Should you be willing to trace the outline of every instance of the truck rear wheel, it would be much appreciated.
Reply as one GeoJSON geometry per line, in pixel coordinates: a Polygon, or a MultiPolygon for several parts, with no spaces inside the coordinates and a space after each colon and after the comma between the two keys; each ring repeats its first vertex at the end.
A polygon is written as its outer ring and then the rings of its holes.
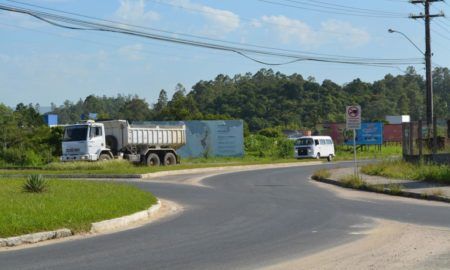
{"type": "Polygon", "coordinates": [[[160,164],[160,160],[158,155],[154,153],[150,153],[147,157],[146,161],[148,166],[159,166],[160,164]]]}
{"type": "Polygon", "coordinates": [[[175,165],[177,162],[176,158],[174,154],[169,152],[164,155],[164,165],[166,166],[175,165]]]}

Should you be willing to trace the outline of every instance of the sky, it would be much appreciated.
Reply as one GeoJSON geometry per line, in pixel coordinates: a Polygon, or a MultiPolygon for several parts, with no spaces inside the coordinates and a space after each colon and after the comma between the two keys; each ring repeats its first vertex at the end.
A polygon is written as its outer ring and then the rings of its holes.
{"type": "MultiPolygon", "coordinates": [[[[219,73],[232,76],[249,72],[254,73],[263,68],[269,68],[289,75],[297,72],[305,78],[312,76],[319,82],[330,79],[340,84],[345,84],[357,78],[370,82],[381,79],[388,73],[395,75],[403,73],[407,66],[391,67],[376,67],[302,61],[278,66],[270,66],[253,61],[235,53],[187,46],[115,33],[63,29],[22,14],[0,11],[0,102],[12,107],[21,102],[48,106],[52,103],[60,106],[66,99],[75,102],[91,94],[99,96],[137,95],[151,104],[155,103],[161,89],[165,89],[171,98],[177,83],[181,83],[189,91],[194,84],[201,80],[213,80],[219,73]]],[[[119,23],[121,27],[142,26],[143,31],[162,34],[177,38],[187,38],[233,46],[255,45],[312,54],[320,54],[372,58],[422,58],[422,54],[401,35],[388,33],[389,28],[404,32],[419,48],[424,48],[424,24],[422,20],[409,20],[408,15],[421,13],[423,5],[413,5],[404,0],[97,0],[20,0],[24,3],[36,5],[43,8],[34,7],[6,0],[0,0],[0,4],[31,8],[36,10],[58,13],[44,8],[74,13],[119,23]],[[348,12],[350,6],[354,12],[348,12]]],[[[450,18],[435,18],[432,23],[432,34],[433,64],[449,67],[450,18]]],[[[258,60],[273,63],[287,62],[284,58],[250,55],[258,60]]],[[[437,13],[441,10],[450,14],[450,5],[446,3],[433,3],[432,12],[437,13]]],[[[424,66],[419,64],[414,66],[420,74],[424,74],[424,66]]]]}

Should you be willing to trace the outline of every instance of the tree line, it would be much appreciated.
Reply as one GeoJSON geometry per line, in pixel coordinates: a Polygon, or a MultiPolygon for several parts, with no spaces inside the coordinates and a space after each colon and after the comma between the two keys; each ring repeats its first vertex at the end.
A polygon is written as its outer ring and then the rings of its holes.
{"type": "MultiPolygon", "coordinates": [[[[160,91],[158,99],[150,104],[145,99],[131,95],[120,95],[113,97],[92,95],[74,102],[67,100],[61,105],[52,104],[51,112],[58,115],[60,124],[79,123],[81,114],[97,113],[98,119],[125,119],[133,121],[244,119],[246,127],[246,135],[250,132],[272,137],[274,128],[298,128],[313,129],[318,123],[333,122],[344,122],[345,105],[358,104],[362,107],[364,120],[383,120],[386,115],[395,115],[408,114],[415,120],[425,117],[425,80],[410,66],[404,74],[395,76],[388,74],[382,79],[371,83],[356,79],[342,86],[328,79],[320,83],[311,77],[305,78],[299,74],[286,75],[269,69],[262,69],[255,73],[238,74],[232,77],[221,74],[210,80],[203,80],[196,83],[189,92],[181,84],[177,84],[171,99],[164,89],[160,91]]],[[[60,154],[61,129],[50,129],[44,125],[38,105],[20,103],[13,109],[0,103],[0,122],[3,128],[0,132],[0,164],[41,164],[47,162],[60,154]]],[[[433,72],[435,115],[440,118],[450,119],[450,73],[448,68],[435,68],[433,72]]]]}
{"type": "MultiPolygon", "coordinates": [[[[232,77],[220,74],[212,80],[197,82],[188,93],[180,83],[175,87],[173,96],[169,99],[167,91],[161,90],[157,101],[152,104],[137,96],[123,96],[111,97],[90,95],[84,100],[73,103],[69,101],[58,107],[53,105],[52,112],[58,114],[61,123],[73,123],[79,121],[81,113],[97,112],[100,119],[127,119],[131,121],[162,120],[243,119],[248,126],[249,130],[253,132],[272,127],[279,126],[313,129],[317,124],[325,122],[344,122],[345,105],[358,104],[362,107],[364,120],[382,120],[387,115],[409,115],[416,120],[425,116],[425,80],[410,66],[404,75],[395,76],[388,74],[383,79],[370,83],[356,79],[344,85],[340,85],[330,80],[325,80],[320,83],[313,78],[304,78],[298,74],[287,75],[267,69],[262,69],[255,73],[238,74],[232,77]]],[[[450,118],[449,104],[450,100],[450,73],[448,68],[435,68],[433,74],[435,113],[440,118],[450,118]]]]}

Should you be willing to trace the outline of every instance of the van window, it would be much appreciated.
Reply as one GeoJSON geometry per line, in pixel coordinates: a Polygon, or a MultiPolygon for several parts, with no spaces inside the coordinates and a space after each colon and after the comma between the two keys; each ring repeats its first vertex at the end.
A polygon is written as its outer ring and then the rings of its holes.
{"type": "Polygon", "coordinates": [[[298,139],[295,144],[295,145],[300,146],[311,145],[313,144],[313,140],[310,138],[300,138],[302,139],[298,139]]]}
{"type": "Polygon", "coordinates": [[[315,145],[319,145],[319,140],[316,139],[315,141],[315,145]]]}
{"type": "Polygon", "coordinates": [[[324,139],[320,139],[320,143],[321,145],[325,145],[326,143],[324,139]]]}
{"type": "Polygon", "coordinates": [[[331,145],[332,144],[333,144],[332,140],[328,139],[327,138],[327,143],[331,145]]]}

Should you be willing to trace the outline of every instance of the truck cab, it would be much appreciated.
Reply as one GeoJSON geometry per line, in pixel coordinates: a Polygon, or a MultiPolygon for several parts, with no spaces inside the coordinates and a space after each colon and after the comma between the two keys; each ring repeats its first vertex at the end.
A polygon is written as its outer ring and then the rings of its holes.
{"type": "Polygon", "coordinates": [[[109,149],[106,149],[104,124],[100,123],[96,123],[92,121],[88,121],[84,123],[67,126],[65,127],[62,145],[62,152],[61,161],[71,161],[78,160],[93,161],[103,159],[112,159],[109,149]]]}

